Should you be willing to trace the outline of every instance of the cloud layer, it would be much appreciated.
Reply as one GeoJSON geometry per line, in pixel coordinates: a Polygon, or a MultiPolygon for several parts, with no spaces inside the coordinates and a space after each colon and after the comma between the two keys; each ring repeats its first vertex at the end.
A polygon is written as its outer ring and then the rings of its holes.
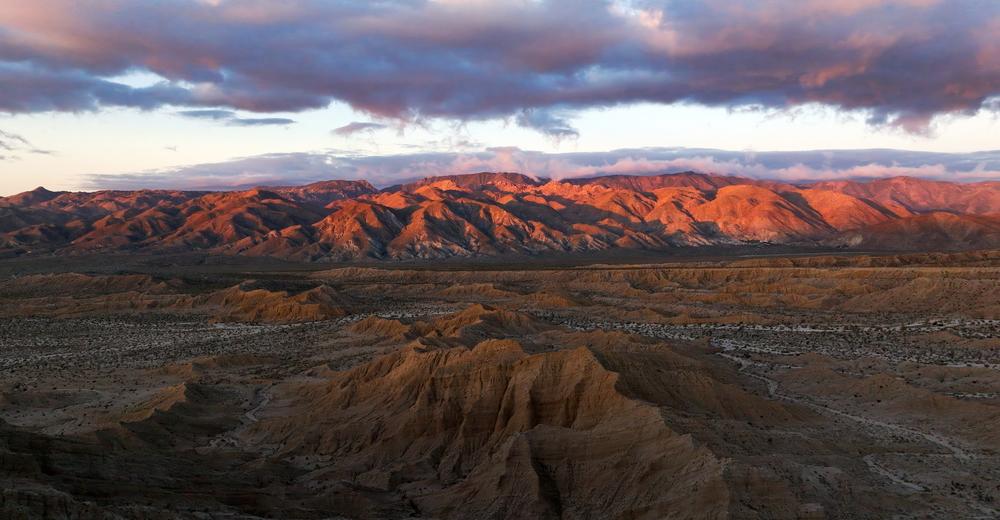
{"type": "Polygon", "coordinates": [[[35,0],[0,4],[0,110],[13,113],[94,110],[110,106],[149,108],[171,106],[264,112],[295,111],[324,107],[336,99],[376,117],[403,119],[436,118],[472,119],[509,118],[559,139],[576,135],[566,116],[578,109],[640,102],[705,104],[710,106],[784,108],[813,102],[866,113],[869,121],[921,132],[935,116],[997,110],[1000,80],[1000,2],[993,0],[502,0],[403,0],[363,2],[336,0],[166,0],[162,2],[35,0]],[[114,79],[131,72],[152,72],[164,81],[140,87],[114,79]]]}
{"type": "Polygon", "coordinates": [[[833,179],[870,179],[902,175],[945,180],[975,181],[1000,179],[1000,151],[957,154],[887,150],[827,150],[788,152],[739,152],[709,149],[673,148],[624,149],[607,152],[553,154],[509,148],[494,148],[479,152],[461,153],[425,153],[379,156],[349,156],[332,153],[296,153],[260,155],[223,162],[123,175],[90,175],[85,178],[83,189],[102,189],[177,188],[207,190],[245,188],[263,185],[294,185],[332,179],[364,179],[382,187],[430,176],[495,171],[519,172],[534,176],[558,179],[617,174],[645,175],[691,171],[798,182],[833,179]]]}

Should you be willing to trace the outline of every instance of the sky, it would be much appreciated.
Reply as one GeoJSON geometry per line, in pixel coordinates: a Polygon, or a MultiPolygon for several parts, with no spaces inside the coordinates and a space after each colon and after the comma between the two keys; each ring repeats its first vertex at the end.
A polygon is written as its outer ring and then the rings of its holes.
{"type": "Polygon", "coordinates": [[[223,189],[253,185],[295,184],[330,178],[365,178],[381,186],[426,175],[508,170],[555,178],[612,173],[655,173],[686,170],[798,180],[909,175],[960,181],[1000,180],[1000,3],[995,0],[614,0],[161,0],[35,0],[0,3],[0,196],[43,186],[53,189],[160,188],[223,189]]]}

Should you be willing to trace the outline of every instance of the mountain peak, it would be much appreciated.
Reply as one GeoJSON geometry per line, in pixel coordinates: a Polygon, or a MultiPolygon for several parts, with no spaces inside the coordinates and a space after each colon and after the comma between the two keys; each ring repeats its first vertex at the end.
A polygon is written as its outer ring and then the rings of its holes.
{"type": "Polygon", "coordinates": [[[6,201],[18,205],[28,205],[37,204],[51,200],[61,194],[61,192],[54,192],[49,190],[42,186],[39,186],[32,190],[20,193],[6,198],[6,201]]]}
{"type": "Polygon", "coordinates": [[[383,191],[397,191],[412,192],[424,186],[450,180],[456,187],[474,190],[478,190],[490,185],[510,185],[522,187],[539,186],[542,182],[524,174],[512,172],[480,172],[476,173],[426,177],[417,181],[387,188],[383,191]]]}
{"type": "Polygon", "coordinates": [[[273,191],[290,200],[317,206],[326,206],[336,201],[348,198],[352,198],[368,194],[373,194],[378,191],[368,180],[324,180],[301,186],[286,186],[269,188],[273,191]]]}
{"type": "Polygon", "coordinates": [[[648,192],[657,189],[671,187],[689,187],[701,190],[713,190],[726,186],[736,184],[753,184],[763,182],[747,178],[728,176],[690,171],[674,172],[651,175],[635,175],[619,174],[569,179],[564,181],[576,185],[592,184],[612,188],[628,189],[648,192]]]}

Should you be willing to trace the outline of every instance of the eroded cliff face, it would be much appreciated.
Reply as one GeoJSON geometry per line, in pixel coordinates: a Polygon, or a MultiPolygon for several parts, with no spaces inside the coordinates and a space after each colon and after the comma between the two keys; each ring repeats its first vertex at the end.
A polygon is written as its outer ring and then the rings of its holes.
{"type": "Polygon", "coordinates": [[[255,427],[260,443],[281,445],[284,452],[337,459],[339,467],[323,476],[329,480],[352,479],[363,485],[404,493],[425,514],[436,517],[637,517],[660,518],[689,510],[688,517],[724,517],[728,513],[729,495],[723,476],[724,463],[705,448],[666,426],[657,406],[624,397],[616,388],[618,375],[606,370],[586,348],[528,356],[513,340],[487,340],[475,346],[427,350],[415,345],[313,386],[295,389],[293,409],[286,417],[264,420],[255,427]]]}
{"type": "Polygon", "coordinates": [[[74,193],[38,190],[0,199],[0,249],[6,256],[55,251],[62,254],[130,250],[165,252],[200,251],[302,260],[417,259],[627,249],[658,250],[682,246],[759,243],[833,245],[871,249],[963,249],[996,247],[999,243],[1000,183],[953,184],[902,178],[867,183],[831,182],[800,186],[742,178],[686,173],[651,176],[611,176],[561,182],[535,179],[512,173],[484,173],[432,178],[379,191],[364,181],[330,181],[299,187],[264,188],[224,193],[154,191],[74,193]]]}

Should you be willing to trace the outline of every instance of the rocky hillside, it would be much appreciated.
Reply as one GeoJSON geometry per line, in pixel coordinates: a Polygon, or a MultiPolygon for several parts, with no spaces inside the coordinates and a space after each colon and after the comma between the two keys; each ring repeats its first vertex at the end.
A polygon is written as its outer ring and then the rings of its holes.
{"type": "Polygon", "coordinates": [[[538,179],[514,173],[482,173],[428,178],[379,190],[365,181],[326,181],[305,186],[261,188],[235,192],[134,191],[52,192],[43,188],[0,199],[0,256],[11,256],[43,252],[73,253],[122,250],[165,252],[200,251],[315,261],[434,258],[626,249],[660,250],[674,247],[758,243],[843,246],[870,249],[971,249],[1000,247],[1000,183],[961,184],[905,178],[861,182],[841,181],[804,185],[686,172],[651,176],[610,176],[562,181],[538,179]]]}

